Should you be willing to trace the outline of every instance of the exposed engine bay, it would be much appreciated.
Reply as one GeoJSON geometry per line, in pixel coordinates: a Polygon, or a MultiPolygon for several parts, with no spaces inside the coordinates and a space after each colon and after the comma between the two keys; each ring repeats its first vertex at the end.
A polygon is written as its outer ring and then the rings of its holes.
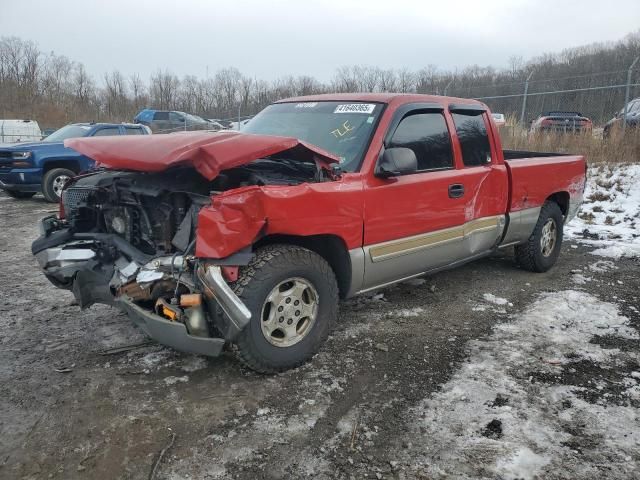
{"type": "Polygon", "coordinates": [[[92,232],[118,235],[144,254],[151,255],[161,255],[185,250],[194,233],[196,217],[200,207],[209,203],[212,195],[236,188],[254,185],[295,185],[305,182],[324,181],[328,179],[326,172],[311,164],[283,159],[262,159],[249,165],[224,171],[212,181],[208,181],[191,168],[176,168],[158,173],[125,172],[108,170],[81,177],[63,193],[63,205],[66,218],[73,232],[92,232]]]}
{"type": "Polygon", "coordinates": [[[44,236],[34,242],[33,250],[47,277],[57,286],[72,290],[80,306],[84,309],[94,303],[114,304],[122,308],[151,336],[176,348],[210,355],[220,351],[224,342],[233,339],[250,320],[250,313],[234,294],[228,284],[237,274],[238,266],[247,264],[252,256],[251,250],[238,252],[230,258],[213,260],[196,259],[194,252],[198,214],[201,208],[211,204],[212,197],[240,187],[274,185],[296,185],[330,180],[328,173],[314,164],[286,159],[264,158],[241,167],[226,170],[210,182],[191,167],[176,167],[156,173],[104,170],[76,178],[63,192],[62,201],[63,218],[50,217],[43,221],[44,236]],[[187,330],[169,335],[166,331],[177,327],[187,330]],[[188,347],[176,343],[180,338],[191,343],[188,347]]]}

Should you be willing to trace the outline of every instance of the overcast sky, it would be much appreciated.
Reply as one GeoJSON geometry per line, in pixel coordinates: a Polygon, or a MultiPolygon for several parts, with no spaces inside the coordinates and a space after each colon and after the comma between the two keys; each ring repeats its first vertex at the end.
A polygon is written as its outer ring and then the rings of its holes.
{"type": "Polygon", "coordinates": [[[233,66],[250,76],[270,80],[286,74],[308,74],[324,81],[329,80],[338,66],[355,64],[391,68],[408,67],[414,71],[431,63],[448,70],[473,64],[505,67],[510,56],[517,55],[527,58],[593,42],[617,40],[640,27],[640,0],[563,0],[483,0],[467,1],[439,0],[434,2],[415,0],[330,0],[322,1],[296,0],[234,0],[225,2],[212,0],[0,0],[0,36],[12,35],[36,41],[44,52],[54,51],[84,64],[96,78],[116,68],[126,74],[138,73],[145,78],[159,69],[167,69],[179,75],[192,74],[201,77],[218,69],[233,66]]]}

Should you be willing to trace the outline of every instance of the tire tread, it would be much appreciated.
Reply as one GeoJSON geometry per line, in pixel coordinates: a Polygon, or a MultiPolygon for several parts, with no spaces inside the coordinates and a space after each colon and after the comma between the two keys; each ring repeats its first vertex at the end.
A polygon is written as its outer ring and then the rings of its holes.
{"type": "MultiPolygon", "coordinates": [[[[338,294],[338,288],[334,272],[324,258],[312,251],[299,246],[287,244],[274,244],[259,248],[247,267],[241,267],[240,274],[237,280],[231,286],[238,297],[243,300],[254,293],[260,282],[268,282],[271,276],[267,271],[270,265],[281,262],[286,259],[287,264],[294,266],[311,266],[316,269],[327,279],[331,298],[325,300],[336,306],[334,315],[329,315],[329,323],[323,334],[316,337],[311,348],[311,357],[326,339],[333,327],[337,316],[338,294]]],[[[277,373],[297,367],[306,362],[309,358],[302,358],[293,364],[282,367],[275,367],[266,363],[252,349],[245,331],[235,341],[236,348],[235,353],[240,362],[249,368],[260,373],[277,373]]]]}

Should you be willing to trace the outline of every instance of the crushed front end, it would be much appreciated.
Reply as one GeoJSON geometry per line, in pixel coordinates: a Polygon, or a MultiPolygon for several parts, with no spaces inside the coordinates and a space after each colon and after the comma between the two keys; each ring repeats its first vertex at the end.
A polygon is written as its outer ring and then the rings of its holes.
{"type": "Polygon", "coordinates": [[[226,258],[216,260],[196,258],[194,254],[198,214],[201,208],[210,204],[213,185],[193,169],[179,168],[157,173],[102,171],[77,178],[64,190],[60,215],[42,219],[41,236],[32,244],[32,250],[46,276],[55,286],[72,291],[82,309],[97,303],[109,304],[121,309],[149,336],[161,343],[182,351],[212,356],[220,355],[225,343],[232,341],[250,320],[251,315],[229,286],[240,265],[247,264],[252,256],[249,250],[241,250],[226,258]]]}

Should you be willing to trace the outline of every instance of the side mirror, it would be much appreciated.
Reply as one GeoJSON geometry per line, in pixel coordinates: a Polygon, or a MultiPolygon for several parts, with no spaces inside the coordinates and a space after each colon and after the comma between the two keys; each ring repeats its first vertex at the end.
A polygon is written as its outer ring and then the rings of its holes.
{"type": "Polygon", "coordinates": [[[414,151],[408,148],[401,147],[387,148],[379,160],[375,170],[375,176],[382,178],[386,178],[414,173],[417,171],[417,159],[414,151]]]}

